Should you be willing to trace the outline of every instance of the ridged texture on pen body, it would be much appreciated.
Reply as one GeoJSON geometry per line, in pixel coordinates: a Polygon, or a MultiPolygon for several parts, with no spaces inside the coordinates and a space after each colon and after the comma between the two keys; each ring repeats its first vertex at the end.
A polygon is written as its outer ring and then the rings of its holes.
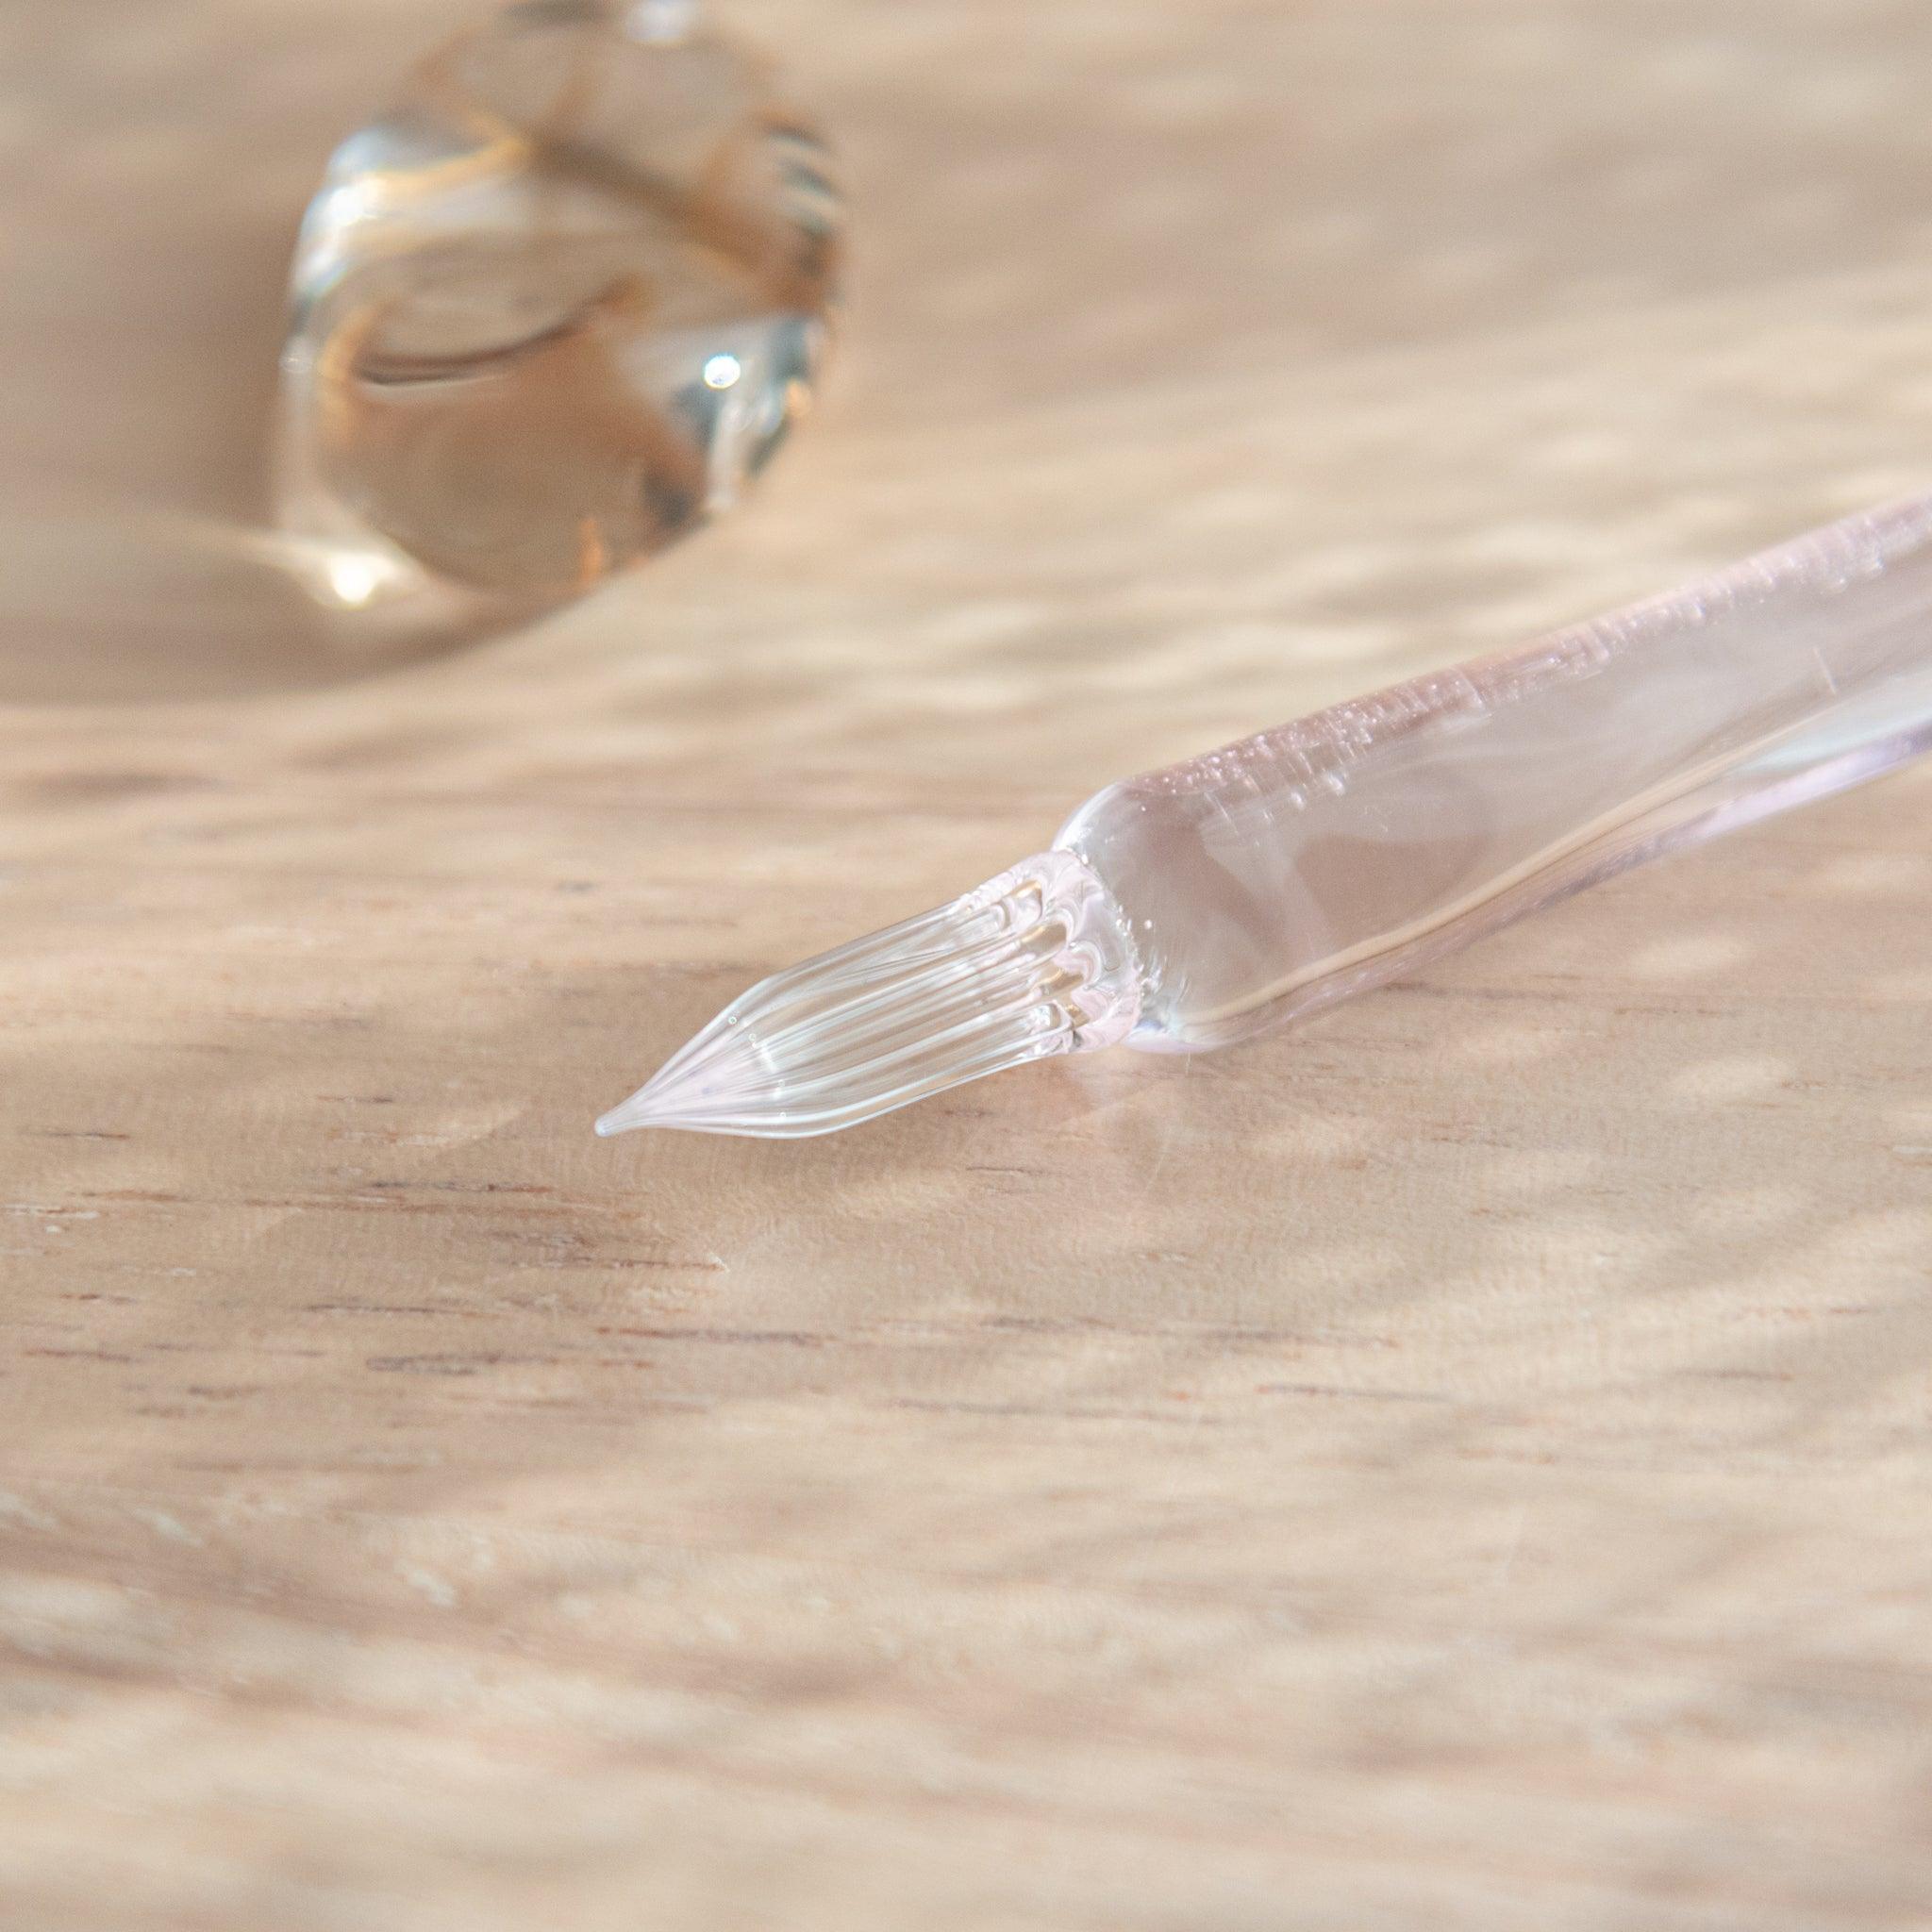
{"type": "Polygon", "coordinates": [[[1932,505],[1921,502],[1847,521],[1674,594],[1558,634],[1526,649],[1418,679],[1101,792],[1059,835],[1113,893],[1141,946],[1147,985],[1134,1045],[1173,1051],[1215,1046],[1260,1031],[1383,981],[1540,905],[1657,853],[1869,777],[1932,745],[1932,505]]]}

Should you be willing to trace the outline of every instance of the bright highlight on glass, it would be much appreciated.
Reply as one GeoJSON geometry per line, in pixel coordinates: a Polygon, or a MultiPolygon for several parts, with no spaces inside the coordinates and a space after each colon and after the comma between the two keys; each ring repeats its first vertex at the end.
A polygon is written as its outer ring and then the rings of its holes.
{"type": "Polygon", "coordinates": [[[331,558],[326,565],[329,590],[336,602],[345,608],[361,608],[373,602],[382,586],[385,574],[378,560],[367,556],[345,552],[331,558]]]}
{"type": "Polygon", "coordinates": [[[1053,846],[945,907],[766,979],[736,1001],[637,1093],[596,1124],[604,1135],[649,1125],[770,1137],[803,1137],[852,1125],[976,1077],[1035,1059],[1117,1044],[1174,1053],[1226,1046],[1373,989],[1513,919],[1626,868],[1880,774],[1932,748],[1932,497],[1846,521],[1684,590],[1508,654],[1424,677],[1102,791],[1073,815],[1053,846]]]}
{"type": "Polygon", "coordinates": [[[294,258],[278,431],[278,526],[292,539],[395,559],[394,603],[413,587],[426,608],[527,611],[576,595],[650,556],[737,500],[782,447],[822,372],[839,278],[844,218],[825,147],[782,95],[763,57],[708,28],[690,0],[517,0],[450,42],[414,72],[398,100],[340,144],[310,208],[294,258]]]}

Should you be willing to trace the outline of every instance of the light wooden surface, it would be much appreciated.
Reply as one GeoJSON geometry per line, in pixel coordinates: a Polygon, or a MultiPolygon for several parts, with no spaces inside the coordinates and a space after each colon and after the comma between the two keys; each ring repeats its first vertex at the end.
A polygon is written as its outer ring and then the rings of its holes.
{"type": "Polygon", "coordinates": [[[1932,1919],[1932,780],[1910,775],[1596,893],[1305,1033],[1190,1066],[1119,1055],[993,1081],[847,1138],[794,1146],[589,1135],[589,1121],[750,977],[987,875],[1101,781],[1667,582],[1924,480],[1932,458],[1931,21],[1914,0],[744,0],[836,126],[860,206],[855,310],[832,402],[744,514],[591,604],[440,662],[357,678],[279,625],[236,626],[117,586],[115,522],[244,516],[291,225],[332,134],[460,8],[413,0],[97,2],[4,14],[6,580],[0,699],[0,1924],[236,1932],[1039,1928],[1039,1932],[1849,1932],[1932,1919]]]}

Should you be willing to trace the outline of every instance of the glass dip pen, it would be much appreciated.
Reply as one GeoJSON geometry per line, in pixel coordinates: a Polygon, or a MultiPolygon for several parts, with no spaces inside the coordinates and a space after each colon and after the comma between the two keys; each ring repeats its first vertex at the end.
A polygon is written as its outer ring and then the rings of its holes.
{"type": "Polygon", "coordinates": [[[938,909],[767,978],[735,1001],[631,1098],[596,1124],[604,1135],[649,1125],[766,1137],[804,1137],[847,1127],[984,1074],[1053,1056],[1115,1046],[1182,1053],[1227,1046],[1377,987],[1514,919],[1627,868],[1880,774],[1932,747],[1932,496],[1846,520],[1671,594],[1505,654],[1402,684],[1174,766],[1108,786],[1074,813],[1050,848],[938,909]]]}

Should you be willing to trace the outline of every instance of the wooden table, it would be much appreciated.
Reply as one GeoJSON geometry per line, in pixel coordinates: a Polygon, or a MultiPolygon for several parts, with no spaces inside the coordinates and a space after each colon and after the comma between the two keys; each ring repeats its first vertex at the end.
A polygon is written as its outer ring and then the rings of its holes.
{"type": "Polygon", "coordinates": [[[752,507],[624,585],[537,625],[415,667],[361,665],[154,591],[118,533],[247,517],[291,224],[333,135],[462,9],[426,0],[107,0],[5,15],[0,782],[0,1924],[222,1932],[1038,1928],[1038,1932],[1819,1932],[1932,1919],[1932,780],[1908,775],[1597,892],[1303,1033],[1191,1065],[1118,1055],[1003,1077],[844,1138],[794,1145],[589,1134],[589,1122],[748,979],[991,874],[1101,781],[1624,598],[1927,478],[1932,20],[1915,0],[921,0],[743,5],[839,131],[859,210],[855,306],[830,404],[752,507]]]}

